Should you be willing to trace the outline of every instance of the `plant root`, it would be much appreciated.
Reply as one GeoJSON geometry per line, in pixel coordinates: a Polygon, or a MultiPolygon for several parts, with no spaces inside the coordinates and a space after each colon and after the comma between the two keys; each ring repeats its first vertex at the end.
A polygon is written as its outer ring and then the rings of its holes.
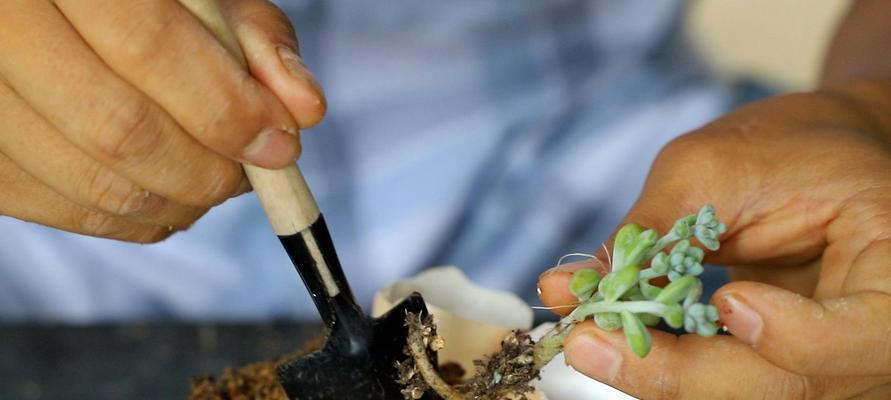
{"type": "MultiPolygon", "coordinates": [[[[431,315],[423,319],[418,314],[409,314],[406,321],[409,331],[407,350],[413,361],[416,371],[423,379],[424,383],[441,397],[446,400],[465,400],[466,397],[443,380],[428,356],[428,349],[437,350],[442,339],[436,336],[435,329],[431,315]]],[[[418,399],[424,394],[416,379],[413,387],[407,387],[409,393],[403,392],[407,399],[418,399]]],[[[415,376],[405,376],[411,378],[415,376]]]]}
{"type": "Polygon", "coordinates": [[[416,314],[409,314],[405,320],[409,330],[408,344],[404,352],[410,359],[396,364],[400,374],[400,383],[405,386],[403,394],[407,400],[420,399],[427,390],[431,390],[446,400],[493,400],[507,398],[522,400],[529,399],[526,395],[534,391],[530,381],[539,378],[539,370],[535,367],[533,351],[534,343],[528,334],[516,330],[503,340],[501,350],[482,359],[473,361],[477,370],[472,378],[462,383],[450,385],[430,360],[429,351],[437,351],[443,347],[442,339],[437,335],[431,316],[422,319],[416,314]]]}

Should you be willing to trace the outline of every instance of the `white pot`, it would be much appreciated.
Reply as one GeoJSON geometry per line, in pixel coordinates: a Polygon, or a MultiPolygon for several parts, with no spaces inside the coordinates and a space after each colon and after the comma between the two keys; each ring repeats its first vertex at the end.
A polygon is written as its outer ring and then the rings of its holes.
{"type": "MultiPolygon", "coordinates": [[[[375,295],[372,312],[373,316],[379,316],[413,292],[421,292],[436,324],[439,335],[445,340],[445,347],[438,352],[440,362],[457,362],[469,373],[474,372],[473,360],[499,350],[501,340],[515,329],[529,330],[532,326],[533,314],[530,306],[512,293],[487,289],[473,283],[458,269],[451,265],[427,270],[413,278],[391,284],[375,295]]],[[[541,380],[535,383],[539,400],[633,400],[634,398],[620,391],[582,375],[566,365],[562,353],[541,371],[541,380]]],[[[531,334],[535,340],[545,333],[553,324],[543,324],[532,330],[531,334]]]]}

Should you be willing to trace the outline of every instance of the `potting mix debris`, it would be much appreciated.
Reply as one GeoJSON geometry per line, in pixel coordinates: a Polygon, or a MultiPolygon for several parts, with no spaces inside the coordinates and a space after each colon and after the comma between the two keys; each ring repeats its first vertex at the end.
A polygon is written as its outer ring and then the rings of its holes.
{"type": "Polygon", "coordinates": [[[299,351],[282,357],[277,360],[256,363],[237,368],[226,368],[221,376],[217,377],[211,376],[193,378],[191,382],[191,394],[188,400],[288,400],[286,393],[278,382],[277,369],[279,365],[316,350],[321,347],[324,338],[320,337],[309,342],[299,351]]]}
{"type": "Polygon", "coordinates": [[[227,367],[220,378],[211,377],[193,378],[191,385],[192,393],[189,400],[254,400],[258,399],[279,400],[288,400],[287,396],[277,379],[276,368],[278,364],[273,362],[261,362],[236,369],[227,367]]]}
{"type": "MultiPolygon", "coordinates": [[[[461,379],[465,372],[456,364],[448,363],[438,366],[436,373],[449,385],[467,399],[480,400],[495,400],[507,398],[519,400],[529,400],[527,395],[535,391],[530,382],[539,377],[539,371],[534,368],[533,358],[534,342],[527,333],[515,330],[501,342],[501,350],[474,362],[476,369],[474,376],[465,381],[461,379]]],[[[402,392],[406,400],[420,399],[424,393],[435,390],[423,377],[408,345],[404,351],[407,360],[397,363],[399,381],[405,388],[402,392]]],[[[406,316],[406,324],[410,332],[422,332],[419,336],[424,341],[423,345],[435,352],[446,345],[436,333],[436,328],[431,315],[421,319],[415,313],[406,316]]]]}
{"type": "Polygon", "coordinates": [[[502,341],[501,351],[492,354],[481,360],[474,361],[477,370],[473,378],[459,386],[467,393],[469,398],[484,400],[494,400],[512,396],[511,398],[521,400],[528,400],[527,394],[533,393],[534,387],[530,384],[533,380],[539,378],[539,371],[534,368],[533,357],[534,342],[527,333],[516,330],[502,341]]]}
{"type": "MultiPolygon", "coordinates": [[[[532,356],[534,343],[526,332],[514,331],[501,342],[501,351],[474,361],[476,372],[470,379],[464,380],[465,371],[456,363],[445,363],[438,366],[437,372],[442,379],[469,399],[478,400],[495,400],[509,398],[520,400],[529,400],[527,395],[535,391],[530,382],[539,377],[539,371],[533,367],[532,356]]],[[[324,337],[312,341],[299,351],[282,357],[277,360],[256,363],[237,368],[226,368],[220,376],[197,377],[192,379],[190,400],[289,400],[276,375],[278,365],[309,353],[321,347],[324,337]]],[[[400,375],[399,383],[405,387],[403,394],[406,399],[418,399],[431,389],[419,372],[410,351],[406,349],[406,359],[396,365],[400,375]]],[[[437,338],[435,325],[429,315],[423,320],[411,313],[406,319],[410,329],[424,329],[428,338],[437,338]]],[[[442,342],[424,344],[434,350],[441,348],[442,342]]]]}

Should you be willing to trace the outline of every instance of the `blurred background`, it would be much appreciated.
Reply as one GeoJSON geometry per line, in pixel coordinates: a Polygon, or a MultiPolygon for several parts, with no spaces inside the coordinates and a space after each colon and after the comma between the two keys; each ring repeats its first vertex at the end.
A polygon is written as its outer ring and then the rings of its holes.
{"type": "Polygon", "coordinates": [[[691,2],[686,17],[686,28],[691,39],[704,55],[720,77],[726,79],[751,78],[784,90],[807,90],[816,84],[827,42],[831,38],[835,25],[849,5],[849,0],[810,1],[806,0],[754,0],[742,2],[729,2],[701,0],[691,2]]]}
{"type": "MultiPolygon", "coordinates": [[[[382,226],[400,232],[398,237],[353,232],[354,225],[377,225],[390,210],[376,211],[377,197],[359,205],[369,216],[330,212],[345,196],[339,185],[350,184],[326,169],[326,162],[344,157],[333,138],[347,131],[373,132],[372,140],[351,142],[356,147],[377,145],[411,152],[412,144],[395,136],[387,143],[387,135],[400,129],[414,129],[412,114],[433,113],[440,92],[446,109],[468,102],[463,123],[426,126],[428,136],[476,135],[489,129],[509,132],[515,125],[502,126],[485,118],[474,118],[475,97],[462,97],[461,82],[426,88],[423,81],[439,73],[423,48],[425,39],[443,46],[450,56],[463,57],[465,48],[437,39],[438,24],[413,28],[433,34],[415,40],[391,40],[356,59],[380,70],[399,64],[419,66],[417,75],[383,74],[340,80],[343,72],[327,63],[358,49],[335,41],[341,54],[325,51],[324,39],[311,31],[324,14],[310,2],[289,2],[308,63],[329,91],[330,119],[304,136],[307,178],[327,215],[349,276],[362,285],[355,290],[362,304],[368,304],[375,289],[435,264],[453,263],[463,268],[472,279],[491,287],[512,290],[534,303],[536,274],[553,264],[561,253],[596,250],[637,195],[651,157],[670,139],[709,120],[733,106],[781,91],[806,90],[815,86],[827,41],[849,0],[770,0],[673,2],[659,2],[629,2],[659,11],[682,10],[682,26],[665,28],[683,41],[684,60],[673,52],[679,46],[671,39],[652,58],[672,69],[665,79],[682,94],[674,98],[646,83],[640,96],[665,96],[683,107],[662,111],[648,99],[632,103],[626,120],[577,119],[569,131],[603,130],[618,138],[655,131],[633,167],[588,164],[591,159],[624,149],[606,141],[594,149],[548,163],[553,173],[562,172],[563,186],[547,186],[539,196],[521,191],[491,192],[469,203],[476,213],[430,208],[399,226],[382,226]],[[367,98],[379,87],[414,80],[433,100],[412,105],[367,98]],[[573,202],[547,196],[554,187],[554,193],[599,202],[597,212],[580,217],[557,211],[573,202]],[[505,236],[495,229],[512,217],[528,222],[501,227],[508,233],[535,231],[553,238],[539,243],[520,240],[497,242],[490,238],[505,236]],[[517,208],[502,216],[501,198],[530,197],[539,208],[517,208]],[[434,251],[418,249],[456,233],[458,240],[434,251]],[[367,109],[359,100],[397,105],[399,109],[367,109]],[[581,190],[587,186],[612,191],[607,200],[581,190]],[[372,115],[361,123],[351,123],[349,113],[372,115]],[[592,168],[607,171],[590,179],[592,168]]],[[[189,376],[217,373],[224,367],[272,357],[292,349],[319,332],[313,307],[251,196],[242,197],[213,212],[218,220],[263,222],[241,232],[202,222],[170,243],[148,248],[114,243],[77,260],[66,258],[96,241],[0,219],[0,246],[23,251],[0,253],[0,399],[87,398],[183,398],[189,376]],[[224,255],[213,243],[244,253],[242,257],[224,255]],[[104,270],[102,257],[126,261],[104,270]],[[201,263],[194,263],[191,251],[207,256],[201,263]],[[57,256],[41,249],[62,249],[57,256]],[[76,263],[83,268],[65,268],[76,263]]],[[[396,173],[386,196],[415,198],[458,195],[441,187],[421,187],[396,173]]],[[[390,165],[356,162],[363,184],[381,178],[369,172],[429,168],[413,161],[390,165]]],[[[515,143],[516,157],[498,161],[506,164],[538,162],[515,143]]],[[[447,171],[467,165],[460,154],[433,166],[447,171]]],[[[724,277],[719,269],[710,269],[707,279],[714,288],[724,277]]],[[[513,189],[510,173],[490,185],[513,189]]],[[[523,77],[524,70],[496,77],[508,83],[523,77]]],[[[626,15],[633,26],[641,10],[630,7],[626,15]]],[[[365,40],[396,37],[392,31],[365,40]]],[[[597,110],[605,115],[616,114],[606,105],[597,110]]],[[[645,69],[635,84],[651,79],[645,69]]],[[[520,39],[508,36],[497,39],[512,44],[520,39]]],[[[587,65],[583,54],[571,66],[587,65]]],[[[551,182],[549,174],[539,178],[551,182]]]]}

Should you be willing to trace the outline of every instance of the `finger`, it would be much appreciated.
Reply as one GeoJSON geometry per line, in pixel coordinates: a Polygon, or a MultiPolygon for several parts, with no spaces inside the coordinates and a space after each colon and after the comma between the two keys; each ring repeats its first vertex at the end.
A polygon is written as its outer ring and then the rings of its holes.
{"type": "Polygon", "coordinates": [[[891,373],[891,343],[888,339],[891,323],[887,317],[891,304],[891,295],[879,292],[865,292],[834,299],[813,300],[783,289],[755,282],[734,282],[723,287],[712,297],[720,312],[720,319],[733,335],[749,345],[763,357],[782,368],[803,374],[840,375],[874,375],[891,373]]]}
{"type": "Polygon", "coordinates": [[[19,168],[8,158],[0,153],[0,214],[72,232],[88,235],[141,243],[150,243],[157,242],[171,235],[174,231],[163,227],[139,224],[111,215],[81,207],[71,202],[38,181],[19,168]]]}
{"type": "Polygon", "coordinates": [[[225,0],[220,2],[221,8],[244,50],[252,75],[272,91],[285,104],[301,128],[308,128],[317,124],[325,114],[327,104],[321,87],[315,77],[310,73],[299,54],[295,31],[287,17],[282,11],[268,0],[225,0]]]}
{"type": "Polygon", "coordinates": [[[846,201],[838,217],[827,228],[827,238],[829,243],[822,257],[822,267],[819,272],[819,283],[815,294],[818,298],[831,297],[840,297],[846,294],[867,291],[891,293],[891,268],[886,267],[887,261],[891,255],[891,241],[888,234],[888,226],[891,226],[891,215],[887,210],[891,209],[891,190],[882,187],[861,193],[846,201]]]}
{"type": "Polygon", "coordinates": [[[0,129],[0,151],[26,172],[67,199],[84,207],[144,224],[185,228],[204,213],[204,209],[180,205],[143,189],[91,159],[67,140],[4,84],[0,82],[0,120],[4,121],[0,129]]]}
{"type": "Polygon", "coordinates": [[[731,281],[754,281],[784,288],[793,292],[809,297],[813,297],[815,293],[815,289],[819,278],[821,267],[821,260],[817,260],[798,266],[774,265],[760,264],[756,267],[752,266],[734,267],[733,266],[726,268],[731,281]]]}
{"type": "Polygon", "coordinates": [[[583,261],[569,263],[552,268],[546,271],[539,277],[538,284],[538,289],[539,297],[545,307],[549,308],[555,313],[563,317],[571,312],[579,301],[569,290],[571,280],[575,271],[582,268],[597,269],[600,273],[605,273],[605,263],[595,260],[585,260],[583,261]]]}
{"type": "Polygon", "coordinates": [[[15,57],[0,57],[0,73],[14,90],[74,144],[90,156],[128,179],[150,191],[183,204],[198,206],[211,206],[229,198],[238,187],[242,179],[241,167],[201,145],[182,130],[176,122],[153,102],[118,77],[88,48],[55,7],[42,1],[4,1],[5,9],[0,17],[0,24],[6,32],[18,32],[16,37],[3,36],[0,40],[0,54],[15,54],[15,57]]]}
{"type": "Polygon", "coordinates": [[[281,168],[293,162],[300,150],[296,135],[296,124],[275,96],[250,76],[247,72],[203,26],[190,12],[175,1],[122,2],[117,0],[57,0],[58,6],[76,29],[99,56],[118,74],[155,101],[200,142],[229,158],[267,168],[281,168]]]}
{"type": "Polygon", "coordinates": [[[846,378],[829,381],[828,378],[806,377],[782,370],[760,357],[755,351],[732,337],[722,336],[707,338],[694,335],[675,336],[664,332],[652,331],[653,347],[647,358],[640,358],[631,351],[621,331],[609,332],[601,330],[589,321],[575,327],[565,342],[566,361],[577,371],[642,399],[715,399],[732,398],[736,399],[835,398],[846,398],[869,389],[884,378],[846,378]]]}
{"type": "Polygon", "coordinates": [[[855,396],[851,399],[864,400],[883,400],[891,398],[891,382],[887,382],[865,391],[855,396]]]}
{"type": "Polygon", "coordinates": [[[743,135],[731,134],[739,131],[739,122],[731,116],[674,140],[663,149],[655,160],[640,197],[626,216],[623,223],[635,222],[663,233],[671,229],[673,223],[680,217],[695,213],[705,204],[715,205],[718,219],[726,224],[728,231],[721,236],[721,250],[706,255],[707,260],[717,263],[740,266],[755,264],[795,265],[818,258],[826,244],[825,227],[836,215],[837,209],[831,202],[805,196],[780,196],[786,201],[777,201],[777,195],[769,192],[788,183],[772,182],[775,172],[755,154],[740,149],[752,148],[743,135]]]}

